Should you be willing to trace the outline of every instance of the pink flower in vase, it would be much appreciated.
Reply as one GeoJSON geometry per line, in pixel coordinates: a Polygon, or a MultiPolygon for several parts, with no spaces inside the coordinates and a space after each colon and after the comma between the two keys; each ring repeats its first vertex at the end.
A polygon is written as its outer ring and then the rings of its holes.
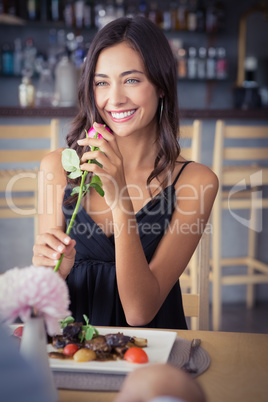
{"type": "Polygon", "coordinates": [[[9,324],[13,322],[18,317],[24,322],[28,321],[35,310],[35,315],[43,317],[46,325],[46,329],[49,335],[55,335],[60,329],[59,320],[67,317],[70,313],[68,307],[70,302],[68,288],[64,280],[51,269],[44,267],[29,266],[24,268],[14,268],[7,271],[0,277],[0,316],[9,324]]]}

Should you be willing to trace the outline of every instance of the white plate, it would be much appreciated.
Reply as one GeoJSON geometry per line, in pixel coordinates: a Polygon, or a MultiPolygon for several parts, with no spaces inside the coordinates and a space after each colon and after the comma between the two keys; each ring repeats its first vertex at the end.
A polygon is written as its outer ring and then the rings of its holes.
{"type": "MultiPolygon", "coordinates": [[[[119,330],[118,328],[100,327],[102,328],[97,328],[101,335],[105,335],[111,333],[123,332],[125,335],[146,338],[148,342],[148,346],[145,349],[149,359],[149,363],[141,365],[143,366],[154,363],[166,363],[168,359],[175,340],[177,336],[177,332],[168,331],[140,329],[123,328],[119,330]]],[[[124,360],[101,362],[96,361],[86,362],[76,362],[72,360],[66,360],[50,358],[50,366],[53,371],[76,372],[98,373],[115,374],[124,374],[132,371],[140,365],[128,362],[124,360]]],[[[52,345],[48,345],[48,352],[57,351],[52,345]]],[[[15,324],[10,326],[11,331],[13,332],[15,328],[21,325],[15,324]]]]}
{"type": "MultiPolygon", "coordinates": [[[[125,335],[146,338],[148,341],[148,345],[145,349],[148,356],[149,363],[146,364],[159,363],[163,363],[167,362],[168,358],[177,335],[176,332],[167,331],[141,330],[125,328],[120,331],[125,335]]],[[[95,361],[79,363],[71,360],[54,359],[54,358],[50,360],[50,365],[53,371],[63,371],[84,372],[124,374],[130,372],[141,365],[139,365],[122,360],[102,362],[95,361]]],[[[101,335],[105,335],[109,333],[118,333],[120,330],[113,328],[97,328],[101,335]]],[[[56,349],[49,345],[48,346],[49,351],[55,351],[56,349]]]]}

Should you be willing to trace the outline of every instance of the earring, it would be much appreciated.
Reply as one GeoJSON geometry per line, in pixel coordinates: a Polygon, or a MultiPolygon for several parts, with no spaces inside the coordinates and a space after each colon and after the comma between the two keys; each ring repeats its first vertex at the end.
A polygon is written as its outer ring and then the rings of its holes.
{"type": "Polygon", "coordinates": [[[160,111],[159,124],[161,122],[163,111],[163,104],[164,100],[163,102],[163,97],[159,98],[161,99],[160,102],[161,102],[160,105],[160,111]]]}

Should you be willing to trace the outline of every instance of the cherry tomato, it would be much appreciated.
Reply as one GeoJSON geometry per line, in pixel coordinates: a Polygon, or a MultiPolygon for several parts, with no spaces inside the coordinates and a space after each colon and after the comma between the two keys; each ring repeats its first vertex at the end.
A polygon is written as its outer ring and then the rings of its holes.
{"type": "Polygon", "coordinates": [[[128,362],[141,364],[149,362],[148,361],[148,357],[145,351],[142,349],[138,347],[132,347],[128,349],[124,355],[125,360],[129,361],[128,362]]]}
{"type": "Polygon", "coordinates": [[[20,326],[16,328],[13,333],[13,336],[20,337],[22,337],[23,331],[23,326],[20,326]]]}
{"type": "Polygon", "coordinates": [[[69,344],[65,346],[63,350],[63,354],[67,355],[68,356],[73,356],[78,350],[79,349],[77,345],[73,344],[69,344]]]}

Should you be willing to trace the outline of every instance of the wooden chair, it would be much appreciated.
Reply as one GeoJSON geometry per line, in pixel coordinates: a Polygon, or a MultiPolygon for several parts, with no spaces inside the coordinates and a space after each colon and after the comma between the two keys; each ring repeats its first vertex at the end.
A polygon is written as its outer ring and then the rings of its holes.
{"type": "MultiPolygon", "coordinates": [[[[197,162],[200,162],[201,158],[201,146],[202,126],[202,122],[199,120],[194,120],[192,125],[180,125],[180,136],[181,154],[185,159],[190,160],[197,162]]],[[[191,259],[188,265],[184,271],[180,278],[181,287],[183,292],[188,293],[192,293],[197,294],[198,290],[198,251],[196,250],[191,259]]],[[[191,318],[191,329],[197,329],[198,324],[198,320],[194,318],[191,318]]]]}
{"type": "Polygon", "coordinates": [[[42,125],[0,125],[0,139],[8,143],[8,149],[0,150],[0,163],[8,166],[6,170],[0,170],[0,192],[2,196],[0,199],[0,219],[11,218],[34,217],[35,236],[38,232],[37,225],[37,192],[39,164],[42,158],[49,152],[58,148],[59,126],[59,120],[53,119],[50,124],[42,125]],[[31,146],[31,149],[18,149],[18,142],[22,143],[24,140],[28,143],[36,144],[37,147],[31,146]],[[40,147],[40,143],[45,139],[49,144],[46,148],[40,147]],[[36,167],[26,167],[30,164],[36,165],[36,167]]]}
{"type": "MultiPolygon", "coordinates": [[[[262,231],[262,223],[261,219],[262,209],[268,207],[268,199],[262,199],[261,192],[261,187],[268,184],[268,167],[262,167],[263,160],[267,160],[268,148],[264,146],[263,142],[268,139],[268,126],[246,126],[226,125],[224,121],[218,120],[216,124],[213,164],[213,169],[219,179],[220,184],[218,194],[215,201],[212,213],[213,232],[212,243],[212,255],[210,279],[212,283],[212,325],[214,330],[220,330],[221,324],[222,285],[237,285],[242,284],[247,285],[247,306],[252,307],[254,300],[254,284],[268,283],[268,265],[258,260],[256,254],[256,235],[262,231]],[[244,226],[246,236],[248,230],[248,255],[234,258],[222,258],[222,209],[228,209],[237,222],[244,226]],[[238,275],[223,273],[223,267],[240,267],[238,275]],[[250,210],[250,219],[242,218],[238,210],[246,210],[250,210]],[[259,143],[259,147],[247,147],[249,139],[259,143]],[[242,274],[241,267],[247,268],[247,274],[242,274]]],[[[232,226],[228,229],[232,232],[232,226]]]]}
{"type": "Polygon", "coordinates": [[[194,120],[192,125],[180,125],[180,136],[181,150],[181,154],[184,158],[188,160],[192,160],[196,162],[200,162],[201,158],[201,146],[202,126],[202,122],[199,120],[194,120]]]}
{"type": "Polygon", "coordinates": [[[210,241],[210,236],[209,231],[205,230],[200,240],[197,248],[195,252],[197,257],[197,274],[195,280],[196,291],[194,291],[192,287],[191,293],[182,293],[184,312],[186,317],[191,317],[191,329],[209,330],[209,259],[210,249],[209,245],[210,241]]]}

